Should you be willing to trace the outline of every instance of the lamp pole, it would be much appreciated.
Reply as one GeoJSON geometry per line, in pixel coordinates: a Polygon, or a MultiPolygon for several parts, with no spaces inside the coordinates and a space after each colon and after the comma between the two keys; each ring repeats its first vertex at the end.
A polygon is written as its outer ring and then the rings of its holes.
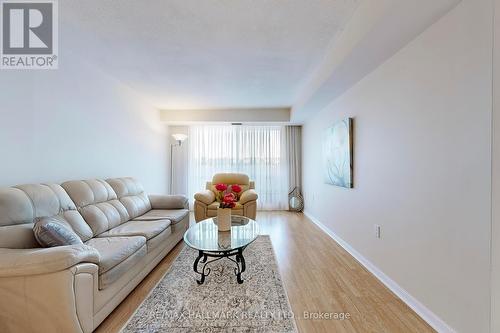
{"type": "Polygon", "coordinates": [[[169,193],[173,195],[173,182],[174,178],[173,163],[173,149],[176,145],[177,146],[181,147],[183,141],[187,139],[187,135],[183,134],[173,134],[172,136],[176,142],[176,143],[170,145],[170,173],[170,184],[169,193]]]}
{"type": "Polygon", "coordinates": [[[175,146],[179,146],[180,147],[182,143],[182,141],[178,140],[175,144],[171,144],[170,147],[171,148],[170,151],[170,169],[171,173],[170,178],[170,185],[169,194],[173,194],[173,185],[174,177],[173,179],[174,174],[173,167],[173,149],[175,146]]]}

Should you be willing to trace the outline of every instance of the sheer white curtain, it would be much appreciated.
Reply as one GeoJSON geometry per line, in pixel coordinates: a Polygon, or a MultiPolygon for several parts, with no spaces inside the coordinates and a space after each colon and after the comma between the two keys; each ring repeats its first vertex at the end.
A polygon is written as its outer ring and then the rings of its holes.
{"type": "Polygon", "coordinates": [[[189,176],[188,181],[189,197],[193,197],[196,192],[205,188],[206,183],[215,173],[224,172],[241,172],[249,175],[250,179],[255,181],[256,190],[259,196],[258,209],[265,210],[278,210],[287,209],[288,182],[287,169],[285,165],[284,128],[280,126],[191,126],[189,133],[190,142],[189,149],[189,176]]]}

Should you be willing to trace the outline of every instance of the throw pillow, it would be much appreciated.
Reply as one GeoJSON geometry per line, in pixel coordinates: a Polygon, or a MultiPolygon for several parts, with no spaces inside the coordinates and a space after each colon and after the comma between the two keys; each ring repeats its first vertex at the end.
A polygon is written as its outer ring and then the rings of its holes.
{"type": "Polygon", "coordinates": [[[33,228],[34,235],[39,244],[43,247],[50,247],[70,245],[83,244],[82,240],[79,237],[68,225],[68,224],[61,216],[55,216],[53,217],[45,217],[37,220],[33,228]]]}

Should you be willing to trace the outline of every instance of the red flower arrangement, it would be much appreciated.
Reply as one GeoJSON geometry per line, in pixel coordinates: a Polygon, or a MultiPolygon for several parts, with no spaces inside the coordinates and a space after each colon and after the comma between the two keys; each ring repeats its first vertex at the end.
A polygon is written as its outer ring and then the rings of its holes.
{"type": "Polygon", "coordinates": [[[235,184],[231,186],[231,190],[237,194],[239,194],[242,190],[242,189],[239,185],[235,184]]]}
{"type": "Polygon", "coordinates": [[[228,187],[226,184],[221,184],[223,183],[215,185],[215,188],[218,190],[216,191],[222,192],[226,191],[228,187]]]}
{"type": "Polygon", "coordinates": [[[222,201],[220,205],[221,208],[234,208],[236,204],[236,199],[234,194],[232,193],[227,193],[229,194],[225,194],[222,201]]]}
{"type": "Polygon", "coordinates": [[[229,186],[225,184],[221,183],[214,186],[217,191],[216,199],[220,204],[219,208],[234,208],[238,199],[238,195],[242,190],[239,185],[233,185],[229,186]]]}

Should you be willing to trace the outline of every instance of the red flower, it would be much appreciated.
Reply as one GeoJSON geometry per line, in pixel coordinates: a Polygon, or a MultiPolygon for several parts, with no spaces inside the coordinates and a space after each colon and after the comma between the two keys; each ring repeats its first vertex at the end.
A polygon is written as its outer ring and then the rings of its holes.
{"type": "Polygon", "coordinates": [[[223,201],[223,202],[228,203],[234,203],[232,202],[236,201],[236,197],[233,193],[229,193],[225,195],[224,194],[223,201]]]}
{"type": "Polygon", "coordinates": [[[227,189],[227,185],[225,184],[220,183],[220,184],[215,185],[215,187],[217,190],[218,191],[225,191],[227,189]]]}
{"type": "Polygon", "coordinates": [[[236,197],[233,193],[229,193],[224,195],[222,201],[220,205],[221,208],[234,208],[236,204],[235,201],[236,201],[236,197]]]}
{"type": "Polygon", "coordinates": [[[235,184],[231,186],[231,190],[236,193],[240,193],[242,190],[242,189],[239,185],[235,184]]]}

